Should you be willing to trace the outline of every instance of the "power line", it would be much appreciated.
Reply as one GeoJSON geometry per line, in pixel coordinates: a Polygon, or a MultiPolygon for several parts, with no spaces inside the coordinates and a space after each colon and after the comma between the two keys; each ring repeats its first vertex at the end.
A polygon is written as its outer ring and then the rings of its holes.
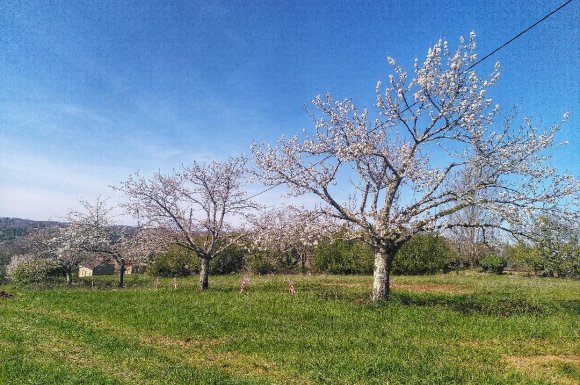
{"type": "Polygon", "coordinates": [[[468,67],[466,70],[467,71],[471,69],[491,56],[511,43],[536,26],[572,2],[574,0],[569,0],[564,3],[528,27],[497,48],[492,51],[485,56],[468,67]]]}
{"type": "MultiPolygon", "coordinates": [[[[535,27],[574,1],[575,0],[568,0],[523,30],[501,45],[477,61],[466,68],[463,73],[467,72],[496,53],[510,44],[535,27]]],[[[269,187],[264,190],[244,199],[244,201],[252,199],[273,189],[281,185],[283,183],[279,183],[269,187]]],[[[320,164],[331,157],[331,155],[329,155],[305,169],[310,169],[320,164]]],[[[401,111],[400,114],[406,112],[420,102],[416,101],[401,111]]],[[[369,132],[372,132],[376,129],[373,129],[369,132]]]]}
{"type": "MultiPolygon", "coordinates": [[[[252,199],[269,191],[281,185],[281,183],[280,183],[273,185],[263,190],[240,201],[241,202],[243,202],[252,199]]],[[[311,166],[312,167],[315,165],[311,166]]],[[[326,159],[328,159],[327,157],[326,159]]]]}

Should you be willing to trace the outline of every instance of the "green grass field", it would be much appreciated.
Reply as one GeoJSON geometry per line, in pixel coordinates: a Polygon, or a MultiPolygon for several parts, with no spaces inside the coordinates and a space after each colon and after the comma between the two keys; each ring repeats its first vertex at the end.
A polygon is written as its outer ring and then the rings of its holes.
{"type": "Polygon", "coordinates": [[[372,277],[324,276],[252,276],[248,293],[239,294],[240,276],[210,277],[210,291],[202,292],[195,287],[197,278],[180,279],[176,291],[169,280],[161,280],[159,290],[153,289],[153,278],[145,276],[128,276],[126,289],[114,289],[114,277],[99,278],[92,290],[87,281],[72,288],[28,289],[5,286],[0,288],[15,295],[11,298],[0,298],[0,384],[392,384],[580,384],[580,281],[506,276],[451,274],[445,276],[395,277],[392,302],[375,306],[368,300],[372,277]],[[292,297],[287,290],[287,279],[292,279],[298,293],[292,297]]]}

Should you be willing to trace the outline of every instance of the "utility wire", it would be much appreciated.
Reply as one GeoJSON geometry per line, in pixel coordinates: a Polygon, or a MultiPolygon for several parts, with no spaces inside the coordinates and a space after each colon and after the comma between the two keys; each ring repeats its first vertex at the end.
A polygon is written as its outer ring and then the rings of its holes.
{"type": "Polygon", "coordinates": [[[541,23],[560,10],[571,3],[574,0],[569,0],[564,3],[528,27],[497,48],[492,51],[485,56],[468,67],[466,70],[467,71],[471,69],[491,56],[517,39],[530,30],[541,23]]]}
{"type": "MultiPolygon", "coordinates": [[[[496,53],[510,44],[535,27],[574,1],[575,0],[568,0],[553,10],[531,25],[526,28],[498,47],[465,69],[464,73],[470,70],[496,53]]],[[[281,185],[283,183],[278,183],[246,198],[242,201],[247,201],[267,192],[281,185]]],[[[329,159],[333,155],[329,155],[315,163],[306,169],[310,169],[329,159]]],[[[416,101],[401,111],[400,114],[404,113],[420,102],[416,101]]],[[[369,132],[372,132],[376,129],[373,129],[369,132]]]]}

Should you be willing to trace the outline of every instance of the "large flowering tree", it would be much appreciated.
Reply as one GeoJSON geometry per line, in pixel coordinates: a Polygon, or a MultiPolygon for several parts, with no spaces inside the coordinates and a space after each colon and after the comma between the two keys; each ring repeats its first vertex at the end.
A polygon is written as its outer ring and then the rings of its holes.
{"type": "Polygon", "coordinates": [[[171,175],[155,174],[148,179],[136,173],[117,188],[127,196],[126,208],[136,216],[145,227],[165,228],[172,231],[174,237],[173,242],[196,253],[200,259],[200,288],[208,289],[209,262],[239,240],[244,233],[234,227],[236,220],[240,224],[244,215],[258,206],[247,198],[243,183],[248,175],[245,158],[231,158],[223,162],[199,163],[194,161],[191,166],[171,175]]]}
{"type": "Polygon", "coordinates": [[[295,195],[313,193],[324,202],[323,210],[325,214],[353,224],[362,233],[375,252],[372,300],[388,299],[390,275],[397,251],[416,233],[462,227],[495,228],[514,234],[525,234],[525,224],[532,214],[543,211],[557,212],[563,215],[578,215],[571,197],[578,197],[579,183],[572,176],[558,175],[550,165],[545,150],[554,145],[561,122],[541,131],[529,119],[516,126],[510,118],[503,124],[496,124],[499,108],[487,95],[487,90],[499,79],[499,62],[487,79],[481,79],[471,68],[476,61],[475,36],[472,32],[468,40],[460,39],[459,47],[451,52],[446,41],[439,41],[429,49],[423,62],[416,61],[410,75],[392,58],[387,59],[393,70],[385,89],[379,81],[376,88],[376,116],[371,117],[367,109],[359,110],[351,100],[335,100],[330,94],[313,100],[315,130],[300,141],[297,136],[280,139],[277,145],[253,145],[253,154],[265,183],[270,185],[287,184],[295,195]],[[456,213],[475,206],[492,213],[477,223],[464,222],[456,213]],[[473,170],[477,170],[478,178],[466,178],[473,170]],[[351,186],[349,197],[343,196],[347,186],[351,186]]]}

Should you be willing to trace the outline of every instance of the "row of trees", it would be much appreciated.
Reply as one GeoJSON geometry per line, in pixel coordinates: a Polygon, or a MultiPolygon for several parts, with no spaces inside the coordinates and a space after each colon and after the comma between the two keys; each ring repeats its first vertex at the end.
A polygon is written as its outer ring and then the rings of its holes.
{"type": "MultiPolygon", "coordinates": [[[[555,226],[553,222],[543,218],[537,223],[538,231],[545,232],[543,242],[534,245],[516,244],[491,247],[487,245],[465,245],[462,238],[445,237],[432,233],[421,233],[412,237],[397,253],[393,274],[425,274],[477,267],[490,272],[501,274],[505,267],[532,272],[543,276],[564,277],[580,277],[580,243],[576,235],[555,226]],[[466,250],[478,249],[478,254],[461,252],[466,250]]],[[[280,242],[271,242],[272,247],[266,247],[262,241],[257,248],[250,244],[230,246],[209,263],[209,274],[224,274],[246,272],[258,274],[294,273],[369,274],[373,271],[373,250],[364,241],[345,239],[343,232],[333,233],[311,243],[312,247],[306,248],[294,239],[298,249],[288,245],[292,228],[280,242]]],[[[20,284],[36,283],[41,284],[62,279],[63,272],[69,284],[75,266],[70,263],[83,263],[91,257],[90,253],[80,254],[69,260],[53,258],[45,249],[31,258],[16,257],[11,266],[11,279],[20,284]]],[[[150,252],[147,256],[129,262],[145,262],[148,275],[170,277],[188,276],[200,272],[200,262],[196,253],[172,243],[165,251],[150,252]]],[[[37,232],[26,239],[29,243],[40,238],[37,232]]],[[[138,232],[133,228],[132,233],[138,232]]]]}
{"type": "MultiPolygon", "coordinates": [[[[388,299],[391,274],[396,267],[396,254],[417,234],[453,232],[458,238],[471,239],[474,246],[486,243],[493,237],[512,236],[523,243],[540,240],[532,229],[539,217],[557,218],[575,226],[579,223],[578,202],[580,183],[571,175],[559,175],[549,162],[549,150],[557,145],[556,138],[563,121],[541,130],[529,118],[516,126],[513,113],[498,123],[499,106],[488,97],[488,90],[499,78],[499,62],[487,79],[480,78],[472,68],[477,61],[475,34],[471,35],[452,52],[442,39],[429,49],[423,63],[417,60],[409,73],[391,57],[387,59],[393,70],[385,87],[378,82],[374,113],[357,107],[351,99],[338,100],[327,94],[313,99],[314,130],[301,137],[280,138],[277,144],[253,144],[252,153],[257,169],[253,172],[267,186],[286,185],[293,196],[311,195],[319,198],[319,203],[313,210],[289,209],[258,215],[259,205],[244,191],[249,175],[246,158],[236,158],[205,164],[196,162],[180,171],[168,174],[157,173],[147,178],[137,173],[115,188],[126,196],[124,208],[139,219],[142,245],[175,244],[196,254],[200,262],[200,287],[207,290],[209,263],[229,248],[246,238],[251,248],[277,249],[282,253],[296,253],[301,265],[307,269],[312,248],[327,231],[343,232],[345,240],[359,240],[374,252],[372,297],[375,301],[388,299]]],[[[54,256],[72,248],[90,253],[106,253],[123,265],[123,252],[130,252],[123,235],[112,235],[113,224],[107,222],[98,203],[82,215],[73,215],[65,239],[79,239],[63,249],[48,248],[54,256]]],[[[474,255],[479,250],[463,250],[474,255]]]]}

